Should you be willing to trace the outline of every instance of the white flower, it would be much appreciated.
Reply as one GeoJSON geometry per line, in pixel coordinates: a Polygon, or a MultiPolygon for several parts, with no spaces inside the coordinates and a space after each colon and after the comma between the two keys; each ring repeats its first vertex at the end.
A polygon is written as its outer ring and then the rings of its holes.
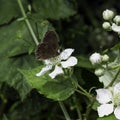
{"type": "Polygon", "coordinates": [[[52,69],[54,67],[55,67],[54,71],[49,74],[49,75],[53,80],[57,75],[62,74],[64,74],[63,68],[68,68],[76,65],[78,61],[76,57],[70,55],[74,52],[74,49],[69,48],[67,49],[66,49],[60,53],[61,54],[56,57],[44,60],[44,62],[46,66],[42,68],[42,69],[38,74],[37,72],[36,76],[40,76],[44,74],[48,71],[52,69]]]}
{"type": "Polygon", "coordinates": [[[112,25],[112,30],[115,32],[120,32],[120,26],[119,26],[114,23],[112,25]]]}
{"type": "Polygon", "coordinates": [[[97,109],[99,117],[101,117],[109,115],[114,112],[115,117],[118,119],[120,119],[120,82],[116,84],[116,85],[109,89],[100,89],[96,90],[97,94],[96,98],[99,103],[101,104],[97,109]]]}
{"type": "Polygon", "coordinates": [[[110,10],[106,9],[107,10],[103,11],[103,16],[104,20],[111,20],[114,16],[114,12],[110,10]]]}
{"type": "Polygon", "coordinates": [[[93,65],[98,64],[100,64],[102,61],[102,56],[98,53],[95,52],[95,53],[91,55],[89,59],[93,65]]]}
{"type": "Polygon", "coordinates": [[[103,28],[107,30],[110,30],[111,28],[111,26],[109,22],[104,22],[102,25],[103,28]]]}

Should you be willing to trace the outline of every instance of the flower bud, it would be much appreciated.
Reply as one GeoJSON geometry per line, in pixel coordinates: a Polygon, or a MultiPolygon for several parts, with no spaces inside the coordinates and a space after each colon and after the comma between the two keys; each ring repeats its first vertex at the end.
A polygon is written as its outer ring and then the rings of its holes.
{"type": "Polygon", "coordinates": [[[102,25],[103,28],[107,30],[110,30],[111,28],[111,26],[109,22],[104,22],[102,25]]]}
{"type": "Polygon", "coordinates": [[[98,64],[100,64],[102,61],[102,56],[98,53],[95,52],[95,53],[91,55],[89,59],[93,65],[98,64]]]}
{"type": "Polygon", "coordinates": [[[116,15],[114,19],[114,21],[116,24],[120,23],[120,15],[116,15]]]}
{"type": "Polygon", "coordinates": [[[99,77],[103,75],[104,73],[104,69],[103,68],[99,68],[95,70],[95,75],[99,77]]]}
{"type": "Polygon", "coordinates": [[[108,62],[109,58],[109,56],[105,54],[105,55],[102,56],[102,61],[104,62],[108,62]]]}
{"type": "Polygon", "coordinates": [[[103,11],[103,16],[104,20],[111,20],[114,16],[114,12],[110,10],[106,9],[107,10],[103,11]]]}

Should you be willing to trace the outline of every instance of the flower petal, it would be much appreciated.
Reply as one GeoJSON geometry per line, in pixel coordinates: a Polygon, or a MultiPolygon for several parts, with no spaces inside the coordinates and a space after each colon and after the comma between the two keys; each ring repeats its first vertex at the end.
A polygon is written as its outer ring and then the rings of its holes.
{"type": "Polygon", "coordinates": [[[76,57],[71,56],[68,60],[61,62],[61,64],[63,68],[67,68],[73,66],[75,66],[76,65],[78,61],[76,57]]]}
{"type": "Polygon", "coordinates": [[[115,32],[120,32],[120,26],[117,26],[114,22],[112,25],[112,30],[115,32]]]}
{"type": "Polygon", "coordinates": [[[69,48],[67,49],[66,49],[60,53],[60,56],[61,60],[65,60],[69,58],[74,51],[74,49],[69,48]]]}
{"type": "Polygon", "coordinates": [[[64,72],[61,67],[60,67],[56,65],[54,71],[49,74],[49,75],[53,80],[57,75],[61,74],[65,73],[64,72]]]}
{"type": "Polygon", "coordinates": [[[52,69],[52,65],[48,65],[48,66],[43,67],[41,71],[40,72],[36,74],[36,76],[40,76],[44,74],[48,71],[52,69]]]}
{"type": "Polygon", "coordinates": [[[102,117],[106,115],[107,116],[113,112],[113,108],[114,108],[113,104],[103,104],[101,105],[97,108],[97,109],[99,117],[102,117]]]}
{"type": "Polygon", "coordinates": [[[96,90],[97,94],[96,98],[98,101],[98,102],[102,104],[110,102],[112,99],[112,94],[109,90],[105,89],[98,89],[96,90]]]}
{"type": "Polygon", "coordinates": [[[118,106],[114,111],[114,113],[117,119],[120,119],[120,106],[118,106]]]}

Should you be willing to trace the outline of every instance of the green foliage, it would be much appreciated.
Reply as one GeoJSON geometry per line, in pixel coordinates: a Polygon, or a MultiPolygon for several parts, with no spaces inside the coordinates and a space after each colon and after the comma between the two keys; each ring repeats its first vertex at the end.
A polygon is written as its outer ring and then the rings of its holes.
{"type": "Polygon", "coordinates": [[[76,84],[75,82],[75,78],[71,77],[69,77],[65,78],[64,76],[60,76],[54,79],[51,79],[48,75],[48,74],[40,76],[41,77],[37,77],[36,74],[37,73],[40,71],[43,66],[42,65],[40,69],[40,67],[34,69],[28,70],[20,70],[20,71],[25,77],[28,82],[32,88],[36,88],[38,91],[39,92],[42,94],[43,94],[47,97],[52,99],[55,100],[59,101],[64,100],[71,96],[71,93],[72,95],[75,91],[77,82],[76,84]]]}
{"type": "Polygon", "coordinates": [[[99,118],[96,120],[117,120],[114,115],[110,115],[105,117],[99,118]]]}
{"type": "Polygon", "coordinates": [[[25,22],[21,22],[15,21],[17,22],[13,22],[11,25],[3,27],[0,30],[0,42],[1,40],[0,49],[1,62],[0,73],[1,71],[0,77],[1,81],[5,82],[16,89],[17,89],[23,99],[30,90],[30,89],[29,85],[26,82],[24,78],[22,76],[17,70],[19,68],[30,68],[35,65],[36,65],[36,63],[33,55],[29,56],[27,55],[29,47],[30,44],[34,44],[33,43],[31,40],[31,38],[29,32],[24,23],[25,22]],[[32,61],[32,65],[31,63],[32,61]]]}
{"type": "MultiPolygon", "coordinates": [[[[6,24],[12,20],[13,19],[17,18],[20,14],[21,13],[18,5],[17,0],[10,0],[6,2],[5,0],[1,0],[0,3],[0,9],[1,7],[0,13],[1,17],[0,18],[0,26],[2,24],[6,24]]],[[[27,3],[28,4],[27,0],[22,0],[23,4],[26,10],[27,7],[27,3]]]]}
{"type": "Polygon", "coordinates": [[[17,0],[0,0],[0,16],[1,14],[0,21],[0,120],[61,120],[65,119],[59,105],[57,101],[64,101],[66,108],[69,113],[72,120],[75,120],[79,118],[87,119],[102,120],[116,120],[116,118],[112,115],[98,119],[98,115],[96,111],[98,104],[95,99],[96,94],[94,88],[102,87],[98,80],[104,83],[102,85],[106,86],[113,80],[114,76],[116,76],[116,81],[119,82],[119,74],[117,77],[116,75],[118,71],[119,67],[119,60],[113,63],[108,65],[117,69],[110,69],[105,72],[104,76],[98,78],[93,73],[95,66],[93,67],[89,61],[89,57],[91,53],[96,51],[100,52],[107,48],[107,52],[109,52],[111,62],[116,58],[116,52],[120,47],[118,39],[116,36],[105,32],[101,27],[101,22],[102,14],[103,9],[110,8],[119,8],[120,3],[115,1],[110,0],[106,2],[102,0],[94,1],[92,5],[90,0],[85,0],[42,0],[21,0],[23,6],[27,17],[23,19],[17,0]],[[59,46],[60,50],[66,48],[74,48],[75,51],[73,56],[77,56],[78,60],[78,64],[76,66],[73,70],[73,75],[69,76],[59,75],[55,79],[51,79],[48,75],[50,71],[44,75],[36,78],[36,74],[41,70],[43,66],[42,62],[36,60],[34,52],[36,47],[32,36],[29,29],[25,22],[26,19],[29,20],[36,37],[37,37],[38,41],[41,41],[48,30],[54,30],[58,33],[59,41],[59,46]],[[89,98],[85,93],[86,90],[88,94],[92,95],[94,99],[89,98]],[[31,7],[31,12],[28,8],[29,4],[31,7]],[[85,88],[81,91],[80,87],[85,88]],[[76,92],[75,97],[73,94],[76,92]]]}
{"type": "Polygon", "coordinates": [[[39,15],[39,18],[46,18],[59,20],[61,18],[66,18],[70,16],[75,14],[75,10],[72,9],[72,5],[71,7],[70,4],[68,1],[60,0],[40,0],[42,1],[36,0],[32,0],[32,4],[33,8],[37,14],[38,17],[39,15]]]}

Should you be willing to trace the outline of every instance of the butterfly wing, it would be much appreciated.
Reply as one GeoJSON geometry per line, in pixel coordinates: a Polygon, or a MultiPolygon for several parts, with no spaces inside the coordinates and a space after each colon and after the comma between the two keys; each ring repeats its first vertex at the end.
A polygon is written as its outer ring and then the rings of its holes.
{"type": "Polygon", "coordinates": [[[52,57],[54,57],[58,55],[58,38],[55,32],[53,31],[48,31],[45,35],[44,39],[43,37],[43,42],[38,45],[35,52],[36,56],[37,59],[40,60],[48,59],[52,57]]]}

